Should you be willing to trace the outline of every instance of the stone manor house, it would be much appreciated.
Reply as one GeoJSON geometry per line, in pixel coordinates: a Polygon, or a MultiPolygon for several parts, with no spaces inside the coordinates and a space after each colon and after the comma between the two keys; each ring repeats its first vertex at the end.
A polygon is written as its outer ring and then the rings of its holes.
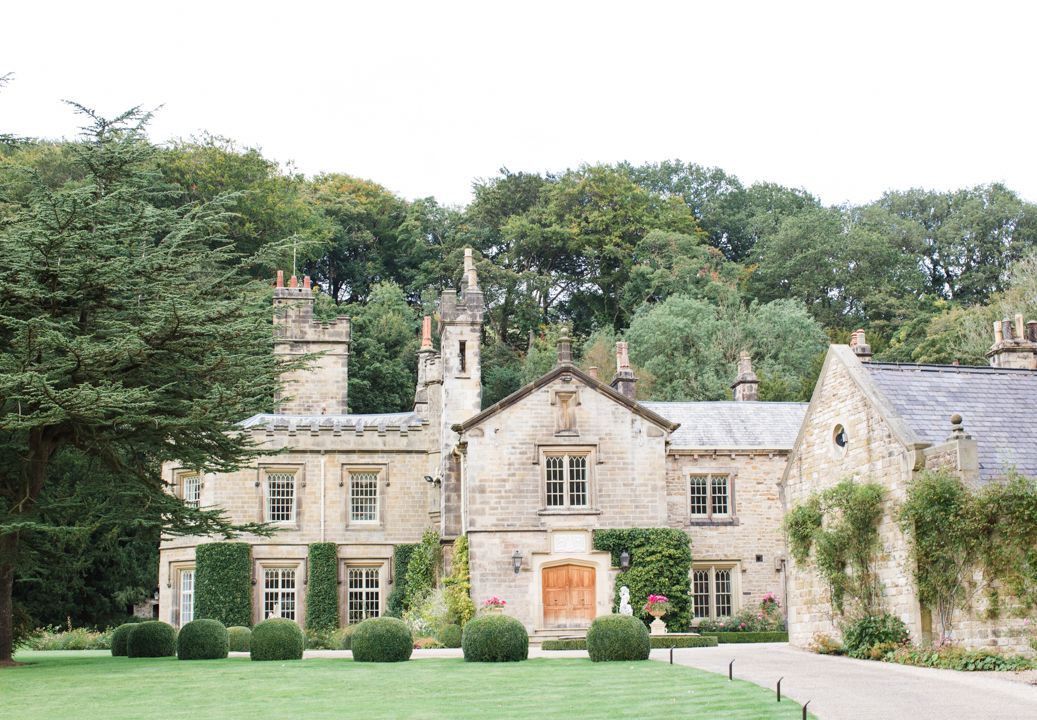
{"type": "MultiPolygon", "coordinates": [[[[558,342],[557,364],[551,371],[485,410],[481,408],[480,343],[485,303],[470,249],[466,250],[462,289],[443,291],[439,307],[439,351],[433,349],[431,317],[423,322],[413,411],[364,416],[348,413],[349,318],[323,324],[313,319],[311,283],[279,277],[274,293],[276,354],[322,353],[309,370],[291,375],[273,414],[259,414],[240,423],[260,446],[279,451],[233,473],[213,474],[171,464],[164,469],[166,483],[187,503],[224,508],[235,521],[265,521],[280,528],[271,538],[245,537],[252,550],[254,622],[275,613],[304,623],[308,544],[333,541],[338,547],[341,619],[348,624],[383,613],[394,578],[393,546],[418,541],[425,528],[436,528],[445,542],[465,533],[469,539],[472,594],[476,603],[497,594],[534,637],[573,632],[612,610],[615,574],[609,553],[593,550],[591,532],[598,528],[671,527],[686,531],[692,546],[691,592],[695,618],[725,618],[769,592],[787,600],[793,642],[805,643],[813,632],[831,628],[830,608],[810,575],[787,562],[781,520],[788,504],[847,475],[874,475],[899,492],[912,472],[933,463],[948,463],[971,477],[992,477],[1007,461],[1037,475],[1037,434],[1028,402],[1037,387],[1035,324],[1003,338],[992,368],[937,368],[867,363],[870,354],[861,332],[853,346],[832,346],[811,404],[759,402],[749,356],[743,353],[730,402],[638,402],[625,343],[617,343],[617,374],[607,382],[574,366],[569,338],[558,342]],[[945,443],[953,412],[962,412],[975,439],[957,427],[945,443]],[[1019,412],[1002,423],[1005,402],[1019,412]]],[[[162,542],[160,560],[160,618],[180,626],[194,617],[194,549],[211,538],[181,537],[162,542]]],[[[911,594],[903,540],[894,527],[883,527],[891,548],[883,560],[892,608],[920,635],[927,621],[911,594]]],[[[992,629],[972,626],[968,638],[979,638],[992,629]]]]}

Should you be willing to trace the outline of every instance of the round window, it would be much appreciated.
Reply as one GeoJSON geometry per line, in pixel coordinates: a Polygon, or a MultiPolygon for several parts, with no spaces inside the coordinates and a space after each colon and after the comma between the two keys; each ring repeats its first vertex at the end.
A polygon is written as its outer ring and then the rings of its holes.
{"type": "Polygon", "coordinates": [[[839,451],[845,451],[848,441],[847,433],[843,425],[839,424],[835,426],[833,433],[833,442],[839,451]]]}

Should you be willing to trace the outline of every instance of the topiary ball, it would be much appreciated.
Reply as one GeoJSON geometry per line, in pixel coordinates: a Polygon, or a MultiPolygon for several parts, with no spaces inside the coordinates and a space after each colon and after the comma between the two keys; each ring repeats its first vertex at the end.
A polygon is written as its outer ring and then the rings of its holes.
{"type": "Polygon", "coordinates": [[[112,656],[120,656],[124,657],[128,655],[127,643],[130,633],[139,623],[132,622],[118,626],[112,633],[111,638],[111,652],[112,656]]]}
{"type": "Polygon", "coordinates": [[[176,630],[169,624],[159,621],[146,621],[133,626],[127,640],[127,656],[131,658],[156,657],[167,657],[176,655],[176,630]]]}
{"type": "Polygon", "coordinates": [[[292,620],[276,618],[264,621],[256,625],[252,631],[250,645],[251,659],[255,661],[280,660],[297,660],[302,658],[304,649],[304,636],[299,626],[292,620]]]}
{"type": "Polygon", "coordinates": [[[198,660],[227,658],[229,648],[229,637],[227,629],[218,620],[206,619],[200,619],[188,623],[182,627],[177,637],[177,655],[180,660],[198,660]]]}
{"type": "Polygon", "coordinates": [[[462,647],[465,660],[477,662],[505,662],[526,660],[528,656],[529,638],[524,626],[517,619],[504,615],[486,615],[472,620],[465,625],[462,635],[462,647]]]}
{"type": "Polygon", "coordinates": [[[462,629],[460,625],[455,624],[451,624],[445,626],[439,633],[437,638],[442,645],[447,648],[460,648],[462,643],[462,629]]]}
{"type": "Polygon", "coordinates": [[[412,654],[414,640],[409,626],[401,620],[389,617],[370,618],[358,624],[352,634],[351,645],[353,659],[358,662],[398,662],[408,660],[412,654]]]}
{"type": "Polygon", "coordinates": [[[227,627],[229,647],[229,651],[236,652],[249,652],[250,648],[250,641],[252,632],[250,628],[242,626],[233,626],[228,628],[227,627]]]}
{"type": "Polygon", "coordinates": [[[651,648],[650,634],[643,622],[636,617],[617,614],[611,614],[598,617],[592,623],[586,638],[587,649],[591,660],[596,662],[610,661],[648,660],[651,648]]]}

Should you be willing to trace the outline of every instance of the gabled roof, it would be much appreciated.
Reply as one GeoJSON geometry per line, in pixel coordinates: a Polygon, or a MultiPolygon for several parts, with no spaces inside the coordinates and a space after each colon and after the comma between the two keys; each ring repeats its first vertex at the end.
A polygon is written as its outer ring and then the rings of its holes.
{"type": "Polygon", "coordinates": [[[585,385],[626,407],[632,412],[666,430],[671,432],[679,428],[679,423],[673,422],[653,411],[641,403],[631,400],[611,387],[592,377],[571,364],[560,364],[544,375],[521,388],[464,422],[453,426],[454,431],[464,432],[505,409],[514,405],[530,394],[546,386],[562,375],[567,373],[577,378],[585,385]]]}
{"type": "Polygon", "coordinates": [[[888,363],[862,363],[865,371],[899,417],[920,441],[933,444],[944,443],[951,429],[950,416],[955,413],[962,414],[964,430],[977,441],[980,477],[985,480],[1000,476],[1012,466],[1024,475],[1037,476],[1037,371],[987,367],[928,365],[907,365],[888,363]]]}
{"type": "Polygon", "coordinates": [[[671,446],[676,449],[757,449],[790,450],[795,442],[807,409],[807,403],[738,401],[665,402],[645,401],[643,406],[672,421],[680,423],[680,428],[671,435],[671,446]]]}

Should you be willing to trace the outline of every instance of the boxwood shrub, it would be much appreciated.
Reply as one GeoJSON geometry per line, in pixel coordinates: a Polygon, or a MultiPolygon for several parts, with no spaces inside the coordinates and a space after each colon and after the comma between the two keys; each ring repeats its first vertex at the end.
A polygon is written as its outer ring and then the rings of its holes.
{"type": "Polygon", "coordinates": [[[702,635],[708,637],[715,637],[722,644],[751,643],[767,643],[788,642],[788,633],[784,631],[760,631],[758,632],[703,632],[702,635]]]}
{"type": "Polygon", "coordinates": [[[229,638],[227,629],[216,620],[202,619],[192,621],[183,626],[177,636],[177,655],[180,660],[195,660],[218,659],[226,658],[229,650],[229,638]]]}
{"type": "Polygon", "coordinates": [[[111,652],[112,656],[127,656],[128,652],[127,645],[129,634],[138,623],[132,622],[118,626],[112,633],[111,640],[111,652]]]}
{"type": "Polygon", "coordinates": [[[904,645],[911,640],[905,624],[899,617],[887,613],[879,615],[863,617],[847,626],[843,632],[843,642],[850,656],[862,659],[868,659],[870,649],[879,644],[904,645]]]}
{"type": "Polygon", "coordinates": [[[303,632],[293,620],[274,618],[259,623],[253,628],[250,641],[250,653],[252,661],[287,660],[298,660],[302,658],[304,649],[304,639],[303,632]]]}
{"type": "Polygon", "coordinates": [[[526,660],[528,656],[529,638],[524,626],[516,619],[508,616],[491,614],[473,619],[465,625],[462,634],[462,647],[465,660],[476,662],[502,662],[526,660]]]}
{"type": "Polygon", "coordinates": [[[651,648],[649,633],[643,622],[636,617],[619,614],[598,616],[592,623],[588,631],[586,641],[589,656],[593,662],[610,661],[648,660],[651,648]]]}
{"type": "Polygon", "coordinates": [[[443,627],[440,631],[437,638],[442,645],[447,648],[460,648],[462,644],[462,629],[460,625],[454,624],[450,624],[443,627]]]}
{"type": "Polygon", "coordinates": [[[247,543],[222,542],[198,545],[196,552],[195,617],[199,619],[214,619],[226,626],[251,626],[252,613],[251,550],[247,543]]]}
{"type": "Polygon", "coordinates": [[[229,651],[236,652],[250,652],[251,628],[240,626],[233,626],[227,629],[229,645],[229,651]]]}
{"type": "Polygon", "coordinates": [[[353,659],[358,662],[398,662],[408,660],[412,654],[414,641],[411,631],[408,625],[400,619],[388,617],[366,619],[357,625],[351,636],[351,647],[353,659]]]}
{"type": "Polygon", "coordinates": [[[337,633],[338,643],[338,649],[345,650],[351,650],[352,637],[354,633],[359,626],[359,624],[352,624],[343,628],[337,633]]]}
{"type": "Polygon", "coordinates": [[[306,629],[312,631],[333,631],[339,627],[338,587],[337,568],[337,545],[333,543],[314,543],[309,546],[309,558],[308,562],[309,572],[306,601],[306,629]]]}
{"type": "Polygon", "coordinates": [[[133,626],[128,636],[127,643],[127,656],[131,658],[158,657],[167,657],[176,655],[176,630],[169,624],[159,621],[146,621],[133,626]]]}

